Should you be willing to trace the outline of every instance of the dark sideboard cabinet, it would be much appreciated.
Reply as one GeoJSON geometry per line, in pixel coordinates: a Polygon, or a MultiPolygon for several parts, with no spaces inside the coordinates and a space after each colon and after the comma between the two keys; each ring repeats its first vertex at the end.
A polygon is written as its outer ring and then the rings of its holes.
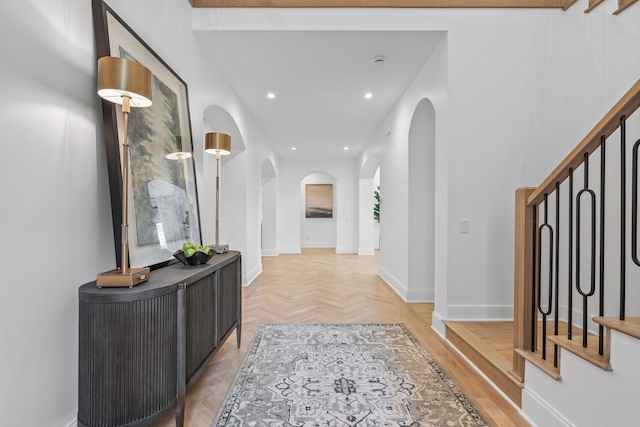
{"type": "Polygon", "coordinates": [[[241,336],[241,256],[239,252],[231,251],[221,255],[216,255],[206,264],[198,266],[171,265],[152,271],[149,281],[132,288],[97,288],[94,281],[79,287],[79,360],[78,427],[150,426],[175,409],[177,427],[183,426],[186,388],[193,383],[228,337],[235,330],[239,348],[241,336]]]}

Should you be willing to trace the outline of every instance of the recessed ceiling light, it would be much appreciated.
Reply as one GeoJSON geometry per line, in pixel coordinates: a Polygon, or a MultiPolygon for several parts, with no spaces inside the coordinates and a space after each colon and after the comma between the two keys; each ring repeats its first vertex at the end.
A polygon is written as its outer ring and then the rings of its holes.
{"type": "Polygon", "coordinates": [[[367,99],[369,99],[373,97],[373,94],[370,92],[368,92],[364,94],[364,98],[367,99]]]}
{"type": "Polygon", "coordinates": [[[275,97],[275,94],[273,92],[269,92],[268,94],[267,92],[267,98],[272,99],[276,98],[275,97]]]}
{"type": "Polygon", "coordinates": [[[344,148],[345,151],[348,151],[349,149],[348,145],[347,147],[346,145],[344,148]]]}
{"type": "Polygon", "coordinates": [[[292,147],[291,150],[294,151],[296,150],[296,147],[292,147]]]}

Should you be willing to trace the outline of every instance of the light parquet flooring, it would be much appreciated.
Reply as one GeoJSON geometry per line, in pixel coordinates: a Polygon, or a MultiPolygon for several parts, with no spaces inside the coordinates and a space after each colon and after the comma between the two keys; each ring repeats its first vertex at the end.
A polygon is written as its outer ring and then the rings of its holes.
{"type": "MultiPolygon", "coordinates": [[[[335,254],[334,249],[303,249],[302,254],[284,254],[277,257],[262,258],[263,271],[249,287],[243,288],[243,316],[241,349],[237,349],[235,334],[231,336],[213,359],[196,384],[188,391],[185,427],[210,427],[241,364],[260,323],[348,323],[404,323],[479,410],[491,425],[497,427],[529,426],[517,410],[472,369],[454,349],[431,329],[432,304],[406,304],[377,274],[378,256],[361,256],[350,254],[335,254]]],[[[157,427],[172,427],[176,423],[171,415],[158,423],[157,427]]]]}

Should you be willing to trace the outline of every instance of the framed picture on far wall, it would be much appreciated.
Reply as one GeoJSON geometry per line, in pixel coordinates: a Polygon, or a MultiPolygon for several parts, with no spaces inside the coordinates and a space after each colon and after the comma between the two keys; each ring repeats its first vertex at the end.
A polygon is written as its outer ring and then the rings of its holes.
{"type": "Polygon", "coordinates": [[[305,189],[305,218],[332,218],[333,210],[333,188],[332,184],[306,184],[305,189]]]}

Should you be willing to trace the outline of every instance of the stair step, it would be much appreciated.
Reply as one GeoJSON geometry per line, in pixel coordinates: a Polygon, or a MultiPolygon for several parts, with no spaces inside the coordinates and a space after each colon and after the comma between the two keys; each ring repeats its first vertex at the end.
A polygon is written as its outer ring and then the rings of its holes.
{"type": "Polygon", "coordinates": [[[640,317],[629,317],[624,320],[620,320],[619,318],[615,317],[594,317],[593,321],[607,328],[618,331],[635,338],[640,340],[640,317]]]}
{"type": "MultiPolygon", "coordinates": [[[[574,326],[572,329],[572,339],[568,339],[568,326],[565,322],[560,322],[558,330],[558,335],[547,335],[547,356],[546,360],[542,357],[540,340],[542,335],[539,324],[538,340],[536,352],[531,352],[524,349],[514,349],[515,354],[521,356],[557,381],[561,380],[560,368],[561,366],[561,353],[560,349],[565,349],[600,368],[607,371],[611,370],[609,349],[610,345],[609,335],[605,333],[603,355],[599,355],[599,345],[598,336],[590,333],[587,336],[587,347],[582,347],[582,330],[574,326]],[[553,363],[553,353],[554,345],[559,347],[558,354],[557,367],[553,363]]],[[[547,325],[548,331],[553,326],[547,325]]]]}
{"type": "Polygon", "coordinates": [[[565,336],[553,336],[549,337],[550,341],[562,348],[569,351],[585,360],[606,371],[611,371],[612,369],[610,363],[610,341],[607,333],[604,338],[603,349],[603,354],[599,355],[599,345],[597,336],[589,334],[587,338],[587,347],[583,347],[582,342],[582,336],[576,337],[570,340],[565,336]]]}
{"type": "Polygon", "coordinates": [[[618,9],[612,14],[616,15],[620,13],[639,0],[618,0],[618,9]]]}
{"type": "Polygon", "coordinates": [[[504,356],[487,344],[487,340],[482,339],[475,333],[469,330],[464,324],[464,322],[447,322],[447,339],[462,353],[518,406],[521,406],[522,393],[523,383],[517,379],[514,373],[512,373],[512,361],[506,360],[504,356]]]}
{"type": "Polygon", "coordinates": [[[554,366],[552,358],[543,359],[542,355],[540,351],[532,352],[521,349],[515,348],[514,352],[525,359],[552,378],[557,381],[561,381],[560,368],[560,364],[558,359],[558,367],[554,366]]]}

